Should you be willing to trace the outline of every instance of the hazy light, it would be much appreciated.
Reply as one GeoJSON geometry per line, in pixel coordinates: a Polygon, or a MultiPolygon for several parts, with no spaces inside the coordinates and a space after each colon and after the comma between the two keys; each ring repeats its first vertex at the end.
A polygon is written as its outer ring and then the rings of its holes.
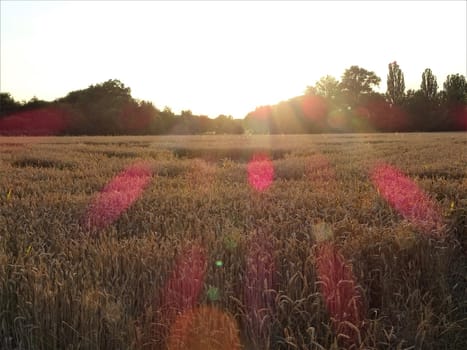
{"type": "Polygon", "coordinates": [[[363,296],[355,281],[351,266],[345,259],[336,246],[332,242],[324,241],[318,244],[317,251],[316,266],[319,282],[319,287],[327,309],[332,321],[335,333],[344,336],[338,338],[347,348],[354,344],[358,344],[365,314],[366,314],[363,301],[363,296]]]}
{"type": "Polygon", "coordinates": [[[234,319],[229,315],[213,307],[202,306],[198,308],[187,310],[178,316],[171,328],[167,349],[172,350],[241,350],[238,327],[234,319]]]}
{"type": "Polygon", "coordinates": [[[274,175],[274,168],[272,162],[267,155],[263,154],[255,154],[248,164],[247,168],[249,184],[257,191],[262,192],[269,188],[273,181],[274,175]]]}
{"type": "Polygon", "coordinates": [[[162,307],[166,318],[170,320],[175,315],[190,309],[196,306],[202,289],[204,284],[204,279],[207,267],[207,260],[205,251],[200,246],[194,245],[183,252],[177,259],[176,264],[164,288],[162,299],[162,307]]]}
{"type": "Polygon", "coordinates": [[[111,224],[139,198],[150,181],[152,173],[150,166],[146,163],[135,163],[126,168],[108,183],[91,203],[88,207],[83,221],[86,226],[91,229],[101,229],[111,224]]]}
{"type": "Polygon", "coordinates": [[[72,91],[113,78],[119,79],[132,88],[134,97],[153,101],[158,108],[168,105],[177,113],[183,109],[190,109],[196,114],[205,114],[214,117],[222,113],[242,118],[257,106],[270,104],[299,95],[326,73],[339,78],[346,68],[356,64],[373,71],[382,78],[380,92],[385,90],[388,63],[396,59],[404,71],[407,88],[419,88],[423,68],[430,67],[437,76],[439,82],[443,82],[446,75],[457,72],[465,74],[466,49],[465,2],[323,2],[309,1],[287,2],[158,2],[37,2],[1,1],[1,91],[10,92],[17,99],[29,99],[34,95],[50,101],[72,91]],[[436,27],[425,24],[437,22],[436,27]]]}
{"type": "Polygon", "coordinates": [[[370,175],[373,183],[383,198],[406,219],[423,232],[432,236],[437,236],[441,235],[441,229],[443,225],[441,214],[435,202],[424,192],[409,178],[396,168],[385,164],[375,166],[370,175]]]}
{"type": "Polygon", "coordinates": [[[322,121],[327,114],[328,108],[326,101],[323,97],[319,96],[311,95],[305,95],[302,101],[302,109],[305,117],[315,122],[322,121]]]}
{"type": "Polygon", "coordinates": [[[57,135],[66,130],[69,125],[69,119],[64,111],[55,107],[46,107],[27,111],[19,112],[10,116],[0,119],[0,135],[18,135],[41,136],[50,136],[57,135]]]}

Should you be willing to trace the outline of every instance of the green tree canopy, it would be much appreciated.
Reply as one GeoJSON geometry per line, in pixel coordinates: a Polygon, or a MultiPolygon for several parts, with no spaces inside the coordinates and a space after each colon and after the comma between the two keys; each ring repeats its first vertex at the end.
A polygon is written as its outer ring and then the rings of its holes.
{"type": "Polygon", "coordinates": [[[426,99],[430,101],[434,101],[436,99],[437,95],[438,86],[436,76],[434,76],[431,70],[432,69],[426,68],[424,72],[422,74],[422,81],[420,87],[422,93],[425,97],[426,99]]]}
{"type": "Polygon", "coordinates": [[[394,105],[399,105],[403,102],[405,95],[405,86],[404,75],[397,62],[393,62],[388,65],[389,72],[387,78],[387,90],[386,95],[389,102],[394,105]]]}
{"type": "Polygon", "coordinates": [[[318,95],[327,98],[335,98],[340,92],[340,84],[338,80],[332,76],[330,75],[326,75],[318,80],[315,85],[314,90],[317,96],[318,95]]]}
{"type": "Polygon", "coordinates": [[[358,66],[351,66],[350,68],[346,69],[342,77],[340,86],[343,93],[345,93],[350,100],[349,102],[352,104],[357,104],[362,96],[362,95],[369,94],[373,93],[373,87],[378,86],[381,80],[374,72],[365,69],[358,66]]]}
{"type": "Polygon", "coordinates": [[[452,75],[448,75],[443,85],[447,102],[450,103],[459,103],[463,104],[467,103],[467,85],[465,76],[458,74],[454,74],[452,75]]]}

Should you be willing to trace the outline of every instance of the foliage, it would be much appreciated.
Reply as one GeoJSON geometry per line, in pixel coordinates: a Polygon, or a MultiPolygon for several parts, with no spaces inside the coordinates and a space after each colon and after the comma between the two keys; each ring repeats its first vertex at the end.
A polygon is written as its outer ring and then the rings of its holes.
{"type": "Polygon", "coordinates": [[[262,134],[319,133],[332,132],[360,132],[455,131],[467,130],[467,99],[464,76],[458,74],[449,76],[444,85],[444,90],[438,93],[436,78],[429,68],[424,71],[420,90],[409,90],[405,93],[404,75],[397,63],[393,62],[389,64],[388,89],[385,95],[373,91],[373,87],[381,81],[374,73],[357,66],[352,66],[344,72],[341,82],[329,75],[323,77],[313,86],[308,86],[304,95],[291,98],[274,105],[261,106],[246,115],[244,125],[246,132],[262,134]]]}
{"type": "Polygon", "coordinates": [[[436,77],[435,77],[432,72],[430,68],[425,69],[425,70],[422,75],[422,80],[421,84],[420,89],[425,98],[430,101],[434,101],[437,98],[438,86],[436,77]]]}
{"type": "Polygon", "coordinates": [[[467,130],[467,87],[465,76],[458,74],[449,75],[443,85],[444,89],[438,93],[436,77],[428,67],[423,73],[420,89],[405,91],[404,75],[396,61],[389,66],[386,94],[373,91],[374,87],[379,85],[381,79],[373,72],[357,66],[352,66],[345,70],[340,81],[329,75],[322,77],[312,86],[308,86],[304,94],[271,105],[261,106],[250,112],[241,120],[222,114],[213,119],[203,115],[195,115],[188,109],[176,115],[169,107],[159,110],[152,102],[137,100],[131,96],[131,89],[118,80],[114,79],[69,93],[64,97],[52,102],[43,101],[33,97],[29,102],[18,102],[8,93],[0,93],[0,135],[157,135],[176,134],[180,135],[201,134],[291,134],[336,132],[453,131],[467,130]]]}
{"type": "Polygon", "coordinates": [[[387,78],[387,90],[386,94],[390,103],[393,105],[400,105],[404,102],[405,92],[405,88],[404,75],[397,62],[393,62],[388,65],[389,72],[387,78]]]}
{"type": "Polygon", "coordinates": [[[373,89],[374,86],[378,86],[381,80],[374,72],[365,69],[358,66],[352,66],[345,70],[341,80],[341,91],[346,95],[351,106],[358,104],[361,99],[362,95],[366,94],[370,94],[374,92],[373,89]]]}

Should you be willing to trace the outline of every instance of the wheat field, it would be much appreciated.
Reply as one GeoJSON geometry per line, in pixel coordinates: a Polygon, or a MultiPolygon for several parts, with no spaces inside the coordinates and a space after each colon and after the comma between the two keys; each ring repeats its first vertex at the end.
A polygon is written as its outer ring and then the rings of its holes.
{"type": "Polygon", "coordinates": [[[0,137],[0,349],[465,349],[467,342],[467,144],[466,133],[405,134],[345,134],[333,135],[102,137],[0,137]]]}

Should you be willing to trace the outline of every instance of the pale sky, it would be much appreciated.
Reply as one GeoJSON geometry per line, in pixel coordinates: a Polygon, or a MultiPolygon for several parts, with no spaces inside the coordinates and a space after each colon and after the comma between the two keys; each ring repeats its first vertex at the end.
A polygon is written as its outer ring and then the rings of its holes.
{"type": "Polygon", "coordinates": [[[240,119],[257,106],[275,103],[302,94],[308,85],[313,85],[320,77],[329,74],[339,79],[346,68],[355,65],[374,71],[382,80],[379,91],[385,91],[388,62],[397,61],[405,75],[406,87],[419,89],[423,69],[431,68],[441,88],[447,74],[459,73],[466,76],[467,54],[467,1],[364,1],[360,2],[316,1],[259,1],[155,2],[36,1],[26,2],[1,0],[1,32],[0,91],[11,93],[16,100],[28,100],[35,95],[40,99],[51,100],[64,96],[69,92],[111,79],[118,79],[131,88],[133,97],[152,101],[160,109],[168,106],[177,113],[184,109],[214,117],[223,113],[240,119]]]}

